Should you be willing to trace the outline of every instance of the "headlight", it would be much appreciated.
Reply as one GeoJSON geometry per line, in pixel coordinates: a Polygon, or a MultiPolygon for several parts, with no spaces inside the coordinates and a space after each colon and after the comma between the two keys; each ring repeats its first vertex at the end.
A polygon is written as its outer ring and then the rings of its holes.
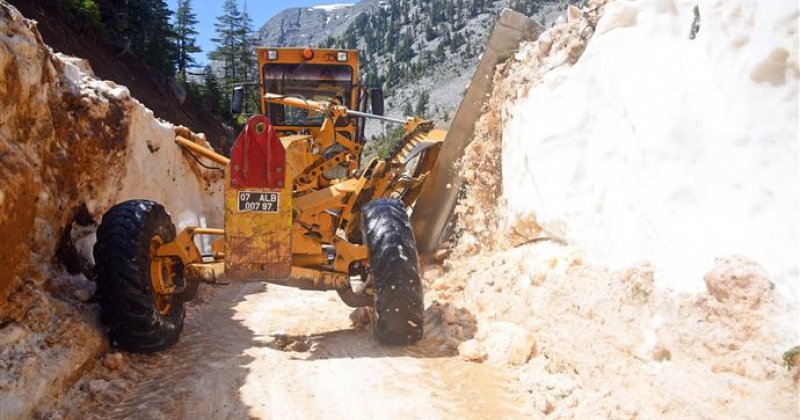
{"type": "Polygon", "coordinates": [[[270,60],[277,60],[278,56],[278,52],[275,50],[268,50],[267,53],[267,59],[270,60]]]}
{"type": "Polygon", "coordinates": [[[337,53],[337,61],[343,62],[347,61],[347,52],[345,51],[340,51],[338,52],[337,53]]]}

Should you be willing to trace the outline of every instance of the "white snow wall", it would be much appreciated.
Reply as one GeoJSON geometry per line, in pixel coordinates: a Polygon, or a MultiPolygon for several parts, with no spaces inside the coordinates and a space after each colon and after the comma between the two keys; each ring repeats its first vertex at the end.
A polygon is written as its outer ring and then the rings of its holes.
{"type": "MultiPolygon", "coordinates": [[[[124,160],[121,173],[109,174],[108,180],[120,177],[115,186],[107,189],[107,193],[88,203],[90,212],[98,216],[112,205],[128,200],[145,199],[156,201],[167,209],[178,232],[186,226],[223,227],[224,200],[223,196],[222,171],[213,171],[200,167],[175,143],[176,127],[155,117],[152,111],[130,96],[128,89],[108,81],[98,81],[91,73],[87,73],[68,60],[66,64],[66,75],[75,89],[80,89],[82,94],[100,102],[104,96],[112,96],[131,105],[127,109],[128,127],[124,160]]],[[[197,237],[198,244],[210,253],[210,242],[207,237],[197,237]]],[[[210,147],[202,134],[198,138],[206,147],[210,147]]],[[[84,256],[91,258],[91,250],[87,248],[84,256]]]]}
{"type": "Polygon", "coordinates": [[[797,300],[798,278],[798,198],[800,194],[798,164],[798,2],[783,0],[640,0],[609,3],[586,50],[575,65],[554,68],[518,102],[506,110],[503,137],[503,194],[508,203],[508,225],[532,215],[547,233],[585,248],[588,258],[618,266],[648,259],[656,266],[658,283],[682,291],[699,291],[715,257],[728,254],[746,254],[763,264],[781,291],[797,300]],[[699,33],[690,40],[695,4],[699,13],[699,33]]]}

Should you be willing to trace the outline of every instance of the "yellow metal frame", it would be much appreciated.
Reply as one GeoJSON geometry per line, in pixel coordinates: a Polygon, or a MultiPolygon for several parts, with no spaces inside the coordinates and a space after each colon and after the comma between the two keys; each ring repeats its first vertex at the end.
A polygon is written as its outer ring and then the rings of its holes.
{"type": "Polygon", "coordinates": [[[151,238],[150,249],[150,274],[154,305],[159,312],[163,315],[167,315],[172,308],[176,286],[173,280],[175,276],[173,269],[173,262],[171,258],[161,257],[157,254],[164,244],[164,240],[157,235],[151,238]]]}
{"type": "MultiPolygon", "coordinates": [[[[349,276],[354,265],[367,265],[368,250],[365,246],[354,242],[360,235],[359,210],[363,204],[380,197],[394,197],[403,199],[407,205],[412,205],[418,194],[422,184],[435,163],[439,147],[430,147],[418,155],[414,173],[407,173],[406,161],[411,155],[413,149],[422,143],[439,145],[444,138],[445,131],[434,130],[432,122],[418,118],[408,118],[404,126],[405,136],[402,143],[391,158],[385,161],[376,159],[369,163],[357,174],[359,160],[363,146],[355,137],[355,128],[352,122],[347,126],[336,126],[336,121],[346,116],[348,109],[338,102],[318,102],[269,94],[262,85],[262,110],[266,111],[268,101],[322,113],[326,117],[319,128],[275,127],[279,134],[282,130],[291,131],[296,134],[282,136],[281,140],[286,151],[287,171],[292,180],[291,276],[283,280],[269,281],[309,289],[338,289],[349,286],[349,276]],[[326,172],[338,166],[346,168],[339,178],[326,176],[326,172]],[[339,152],[326,157],[321,152],[336,144],[342,146],[339,152]],[[340,134],[344,131],[350,133],[350,140],[340,134]]],[[[353,96],[350,103],[358,104],[358,52],[347,49],[347,62],[330,62],[331,56],[343,50],[315,49],[313,60],[305,60],[302,55],[303,49],[278,48],[278,60],[267,61],[267,48],[258,48],[257,53],[261,70],[267,62],[282,63],[337,64],[350,66],[353,70],[353,96]]],[[[186,267],[195,264],[204,264],[202,255],[193,241],[196,235],[226,235],[225,230],[188,227],[179,233],[175,241],[158,246],[157,255],[179,258],[186,267]]],[[[228,158],[188,139],[178,136],[176,142],[193,153],[226,167],[226,181],[229,177],[228,158]]],[[[226,255],[222,239],[212,242],[213,259],[217,262],[234,256],[226,255]]]]}

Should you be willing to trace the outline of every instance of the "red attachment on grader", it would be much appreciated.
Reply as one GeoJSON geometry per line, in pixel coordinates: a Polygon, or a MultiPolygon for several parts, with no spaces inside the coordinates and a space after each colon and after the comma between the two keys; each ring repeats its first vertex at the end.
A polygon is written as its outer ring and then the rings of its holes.
{"type": "Polygon", "coordinates": [[[268,118],[263,115],[255,115],[248,119],[246,125],[240,133],[231,150],[231,185],[236,188],[283,188],[285,180],[286,160],[284,148],[268,118]]]}

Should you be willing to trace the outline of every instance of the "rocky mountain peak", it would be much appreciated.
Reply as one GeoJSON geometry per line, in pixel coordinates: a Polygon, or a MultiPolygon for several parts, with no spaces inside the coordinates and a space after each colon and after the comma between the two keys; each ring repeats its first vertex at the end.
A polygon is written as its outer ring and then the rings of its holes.
{"type": "Polygon", "coordinates": [[[280,47],[295,47],[311,45],[316,45],[331,36],[335,37],[340,35],[359,15],[378,6],[381,2],[377,0],[365,0],[357,3],[353,2],[346,3],[324,4],[310,7],[294,8],[287,9],[274,16],[260,28],[257,35],[260,45],[266,45],[280,47]]]}

